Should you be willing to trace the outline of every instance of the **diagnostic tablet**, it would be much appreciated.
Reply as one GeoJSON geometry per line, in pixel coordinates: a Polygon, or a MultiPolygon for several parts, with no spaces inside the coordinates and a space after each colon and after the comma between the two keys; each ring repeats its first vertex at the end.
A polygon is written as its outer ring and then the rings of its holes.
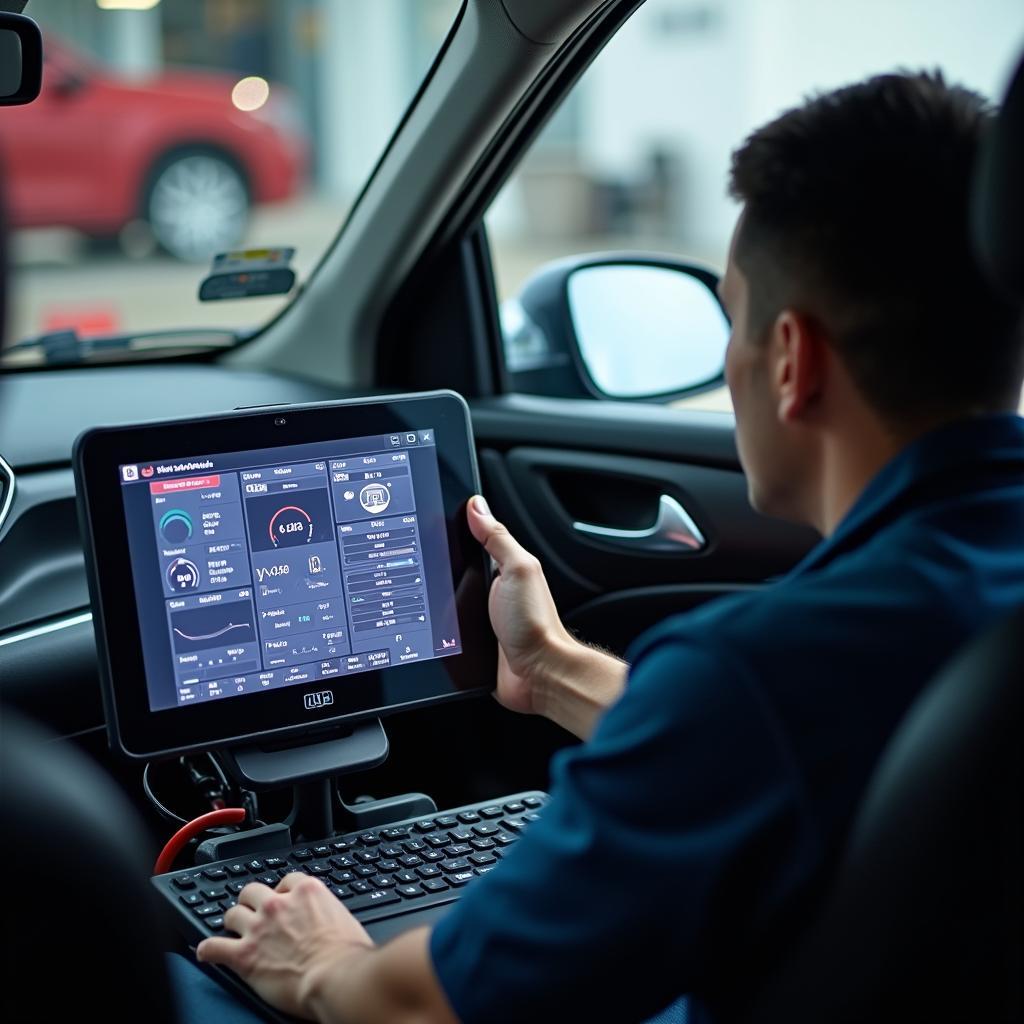
{"type": "Polygon", "coordinates": [[[465,502],[480,488],[467,405],[452,391],[409,396],[263,408],[204,418],[88,430],[75,443],[74,464],[108,727],[112,745],[137,759],[278,738],[493,689],[497,647],[486,616],[489,563],[466,527],[465,502]]]}

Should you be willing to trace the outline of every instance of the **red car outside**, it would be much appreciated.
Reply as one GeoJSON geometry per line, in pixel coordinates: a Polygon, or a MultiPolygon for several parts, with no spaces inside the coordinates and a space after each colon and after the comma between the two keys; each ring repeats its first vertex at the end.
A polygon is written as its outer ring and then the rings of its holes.
{"type": "Polygon", "coordinates": [[[159,245],[184,260],[203,260],[242,241],[251,205],[288,199],[301,189],[306,176],[308,146],[290,97],[280,85],[271,85],[267,99],[256,111],[240,110],[231,97],[239,76],[187,69],[164,71],[142,82],[123,80],[48,37],[42,94],[33,104],[8,110],[0,121],[0,148],[3,154],[9,216],[14,227],[69,226],[96,237],[116,236],[130,221],[146,221],[159,245]]]}

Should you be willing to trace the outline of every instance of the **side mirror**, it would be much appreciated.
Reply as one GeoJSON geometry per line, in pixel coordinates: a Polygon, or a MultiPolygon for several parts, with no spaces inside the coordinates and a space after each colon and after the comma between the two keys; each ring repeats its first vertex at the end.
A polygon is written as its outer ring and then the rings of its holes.
{"type": "Polygon", "coordinates": [[[530,379],[517,381],[525,390],[566,396],[661,401],[718,387],[723,381],[725,352],[730,332],[728,319],[716,293],[717,275],[706,269],[660,255],[612,253],[573,257],[545,265],[528,280],[517,297],[502,307],[507,369],[530,379]]]}
{"type": "Polygon", "coordinates": [[[0,106],[22,105],[33,101],[39,95],[42,78],[42,42],[40,30],[32,19],[18,14],[0,12],[0,106]]]}

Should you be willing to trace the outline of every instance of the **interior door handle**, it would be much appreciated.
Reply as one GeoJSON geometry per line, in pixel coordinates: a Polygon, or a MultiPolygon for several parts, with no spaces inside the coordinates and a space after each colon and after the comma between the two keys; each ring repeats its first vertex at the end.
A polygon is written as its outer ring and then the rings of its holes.
{"type": "Polygon", "coordinates": [[[683,549],[694,551],[700,550],[706,546],[705,538],[691,517],[678,501],[668,495],[662,494],[659,500],[658,511],[655,523],[650,528],[634,530],[611,528],[577,521],[573,523],[574,530],[585,535],[616,543],[631,550],[660,553],[676,553],[683,549]]]}

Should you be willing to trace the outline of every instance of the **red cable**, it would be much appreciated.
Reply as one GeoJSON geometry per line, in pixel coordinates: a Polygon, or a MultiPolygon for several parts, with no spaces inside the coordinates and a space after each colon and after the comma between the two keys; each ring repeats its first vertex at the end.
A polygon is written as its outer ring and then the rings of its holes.
{"type": "Polygon", "coordinates": [[[226,808],[206,813],[193,820],[178,830],[166,844],[157,859],[153,873],[157,875],[168,872],[181,849],[197,834],[213,827],[230,824],[240,824],[246,820],[247,812],[242,808],[226,808]]]}

